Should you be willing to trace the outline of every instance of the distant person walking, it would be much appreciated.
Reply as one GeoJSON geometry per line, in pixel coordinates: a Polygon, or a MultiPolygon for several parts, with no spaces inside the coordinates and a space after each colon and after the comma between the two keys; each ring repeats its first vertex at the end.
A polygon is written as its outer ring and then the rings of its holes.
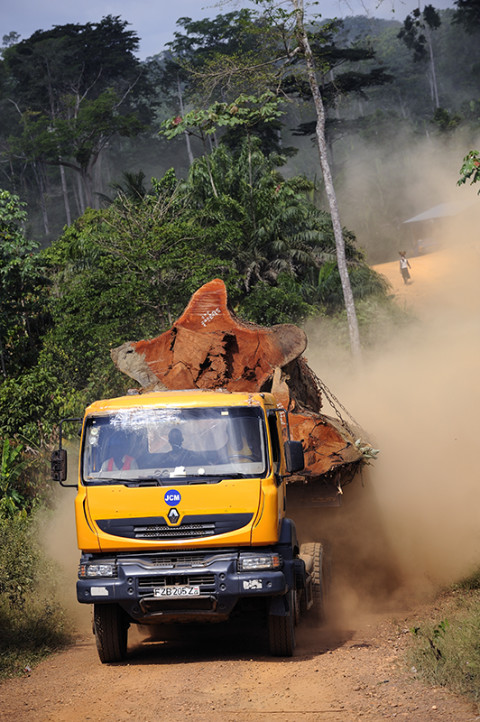
{"type": "Polygon", "coordinates": [[[411,268],[405,252],[399,252],[400,258],[400,271],[405,284],[407,284],[411,277],[410,278],[409,268],[411,268]]]}

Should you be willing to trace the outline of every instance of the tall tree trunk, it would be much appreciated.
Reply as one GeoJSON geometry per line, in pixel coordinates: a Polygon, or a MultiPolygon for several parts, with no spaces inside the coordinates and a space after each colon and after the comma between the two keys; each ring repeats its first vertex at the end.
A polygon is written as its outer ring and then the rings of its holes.
{"type": "MultiPolygon", "coordinates": [[[[185,138],[188,158],[190,167],[193,165],[194,159],[193,153],[191,147],[190,136],[186,130],[184,134],[185,138]]],[[[181,85],[179,76],[177,73],[177,87],[179,102],[180,113],[183,118],[184,112],[183,97],[181,85]]]]}
{"type": "Polygon", "coordinates": [[[85,212],[86,208],[86,202],[84,190],[84,186],[82,173],[79,170],[77,173],[77,200],[79,212],[79,215],[81,215],[85,212]]]}
{"type": "Polygon", "coordinates": [[[46,190],[41,166],[40,168],[35,160],[32,165],[39,190],[39,197],[42,214],[44,229],[45,236],[49,237],[50,232],[49,227],[49,223],[48,212],[46,202],[46,190]]]}
{"type": "Polygon", "coordinates": [[[334,186],[328,156],[325,129],[325,111],[316,76],[315,62],[304,24],[304,13],[303,0],[291,0],[295,10],[297,38],[306,60],[307,73],[317,117],[316,136],[321,165],[332,222],[336,246],[337,261],[342,287],[347,316],[350,341],[352,352],[355,359],[359,361],[361,357],[361,350],[358,323],[346,260],[345,245],[334,186]]]}
{"type": "Polygon", "coordinates": [[[430,70],[430,75],[432,98],[436,110],[440,107],[435,65],[432,40],[431,33],[427,23],[425,23],[425,35],[429,54],[430,70]]]}
{"type": "Polygon", "coordinates": [[[70,226],[71,224],[71,216],[70,205],[69,201],[67,184],[66,180],[65,169],[61,161],[61,156],[59,159],[60,164],[59,168],[60,170],[61,184],[65,210],[66,216],[67,225],[70,226]]]}
{"type": "Polygon", "coordinates": [[[83,188],[86,207],[94,208],[93,191],[93,182],[91,174],[91,168],[83,168],[83,166],[81,170],[82,188],[83,188]]]}

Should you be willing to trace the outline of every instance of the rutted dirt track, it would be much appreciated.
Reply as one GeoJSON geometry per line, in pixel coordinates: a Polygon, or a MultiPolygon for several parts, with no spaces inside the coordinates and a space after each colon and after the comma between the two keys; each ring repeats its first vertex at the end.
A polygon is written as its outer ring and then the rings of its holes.
{"type": "Polygon", "coordinates": [[[96,720],[104,722],[170,720],[220,721],[269,720],[339,721],[401,719],[418,722],[429,720],[461,722],[478,719],[472,706],[442,690],[425,687],[399,665],[406,641],[409,619],[401,618],[398,622],[376,616],[353,629],[318,631],[305,627],[299,630],[299,642],[295,656],[290,660],[274,660],[260,648],[260,631],[255,641],[245,635],[209,630],[196,635],[185,634],[184,639],[168,644],[148,643],[132,648],[125,664],[100,665],[91,636],[80,635],[75,646],[50,658],[23,678],[7,681],[0,689],[0,719],[62,722],[96,720]]]}
{"type": "MultiPolygon", "coordinates": [[[[373,603],[375,583],[387,600],[389,583],[393,585],[388,564],[377,574],[375,551],[379,558],[387,552],[377,541],[356,561],[353,550],[365,548],[364,538],[357,533],[349,550],[349,566],[341,568],[342,583],[355,589],[357,597],[347,603],[341,601],[342,588],[333,589],[331,622],[320,629],[303,620],[297,632],[298,644],[292,659],[274,659],[267,655],[265,633],[262,628],[221,627],[183,628],[168,642],[155,641],[135,630],[130,634],[128,656],[124,664],[101,665],[89,627],[89,610],[85,609],[74,646],[54,655],[21,678],[9,680],[0,685],[0,720],[75,722],[90,720],[105,722],[169,720],[219,721],[268,720],[340,721],[402,719],[417,722],[436,720],[463,722],[480,719],[472,704],[441,689],[433,689],[423,684],[405,664],[405,651],[412,626],[427,615],[437,621],[445,614],[441,601],[409,601],[408,595],[396,595],[396,604],[373,603]],[[359,578],[365,583],[369,602],[362,605],[359,578]]],[[[412,285],[402,288],[397,262],[379,269],[391,279],[400,302],[425,306],[421,293],[429,296],[428,279],[437,273],[437,288],[445,267],[443,254],[439,253],[415,261],[412,285]]]]}

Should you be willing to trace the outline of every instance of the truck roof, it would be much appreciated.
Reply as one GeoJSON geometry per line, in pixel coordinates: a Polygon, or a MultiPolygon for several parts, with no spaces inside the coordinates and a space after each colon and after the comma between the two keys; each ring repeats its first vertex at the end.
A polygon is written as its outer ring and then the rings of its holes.
{"type": "Polygon", "coordinates": [[[85,414],[106,413],[128,408],[183,407],[210,406],[230,406],[259,405],[269,407],[277,407],[277,401],[271,393],[257,392],[230,392],[222,389],[212,390],[195,389],[190,390],[155,391],[146,393],[131,393],[124,396],[108,399],[98,400],[87,407],[85,414]]]}

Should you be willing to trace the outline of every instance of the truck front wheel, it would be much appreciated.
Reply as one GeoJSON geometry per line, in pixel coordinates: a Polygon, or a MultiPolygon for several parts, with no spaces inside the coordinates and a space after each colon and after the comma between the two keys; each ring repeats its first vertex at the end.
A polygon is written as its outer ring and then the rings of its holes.
{"type": "Polygon", "coordinates": [[[295,637],[295,591],[291,590],[286,596],[289,610],[287,614],[283,616],[268,614],[268,632],[269,646],[271,654],[275,656],[283,656],[287,657],[292,656],[294,651],[296,642],[295,637]]]}
{"type": "Polygon", "coordinates": [[[128,624],[122,609],[117,604],[94,604],[94,631],[97,649],[101,663],[116,662],[123,660],[126,656],[127,644],[128,624]]]}

